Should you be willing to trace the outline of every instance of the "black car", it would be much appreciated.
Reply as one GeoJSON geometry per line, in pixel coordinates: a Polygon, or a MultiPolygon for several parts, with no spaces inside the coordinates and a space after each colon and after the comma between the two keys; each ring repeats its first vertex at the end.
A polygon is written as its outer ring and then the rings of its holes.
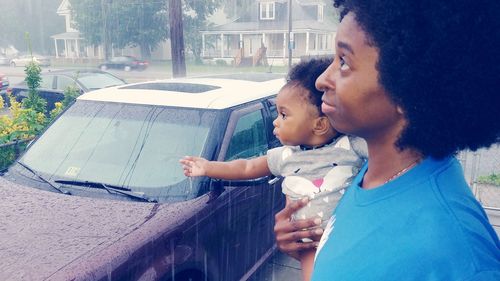
{"type": "Polygon", "coordinates": [[[266,177],[251,180],[225,181],[203,177],[185,178],[179,159],[186,155],[198,155],[213,160],[227,160],[256,157],[265,154],[267,150],[280,144],[273,134],[272,120],[277,116],[274,102],[276,94],[284,83],[283,75],[245,75],[244,81],[234,75],[226,77],[177,79],[139,83],[101,89],[83,94],[49,126],[43,134],[31,143],[24,154],[0,178],[0,196],[5,200],[0,206],[0,214],[9,220],[2,224],[0,235],[1,280],[134,280],[221,281],[246,280],[275,250],[274,230],[274,214],[284,207],[284,199],[279,182],[266,177]]]}
{"type": "MultiPolygon", "coordinates": [[[[40,74],[42,79],[38,91],[39,95],[47,101],[47,110],[49,111],[54,108],[54,103],[62,101],[64,98],[64,90],[70,86],[76,86],[79,90],[82,93],[113,86],[126,84],[126,82],[110,73],[97,70],[60,70],[58,71],[51,71],[40,74]]],[[[21,101],[28,96],[28,88],[26,82],[24,81],[6,90],[17,100],[21,101]]]]}
{"type": "Polygon", "coordinates": [[[107,70],[108,69],[118,69],[126,71],[135,70],[144,70],[148,67],[149,63],[147,61],[141,60],[138,59],[132,56],[118,56],[116,57],[112,57],[110,60],[103,63],[99,65],[99,69],[103,71],[107,70]]]}
{"type": "Polygon", "coordinates": [[[0,92],[2,95],[3,97],[4,92],[5,92],[9,85],[9,81],[5,74],[1,73],[0,74],[0,92]]]}

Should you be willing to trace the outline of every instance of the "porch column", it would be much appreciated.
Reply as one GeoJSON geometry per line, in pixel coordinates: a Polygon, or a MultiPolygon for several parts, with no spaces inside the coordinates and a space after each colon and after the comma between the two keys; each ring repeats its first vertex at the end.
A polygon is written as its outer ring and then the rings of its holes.
{"type": "Polygon", "coordinates": [[[79,58],[80,56],[79,52],[79,48],[78,39],[75,39],[75,45],[76,53],[76,57],[79,58]]]}
{"type": "Polygon", "coordinates": [[[316,33],[315,40],[315,47],[316,51],[319,51],[320,50],[319,41],[319,33],[316,33]]]}
{"type": "Polygon", "coordinates": [[[310,33],[308,32],[306,32],[306,39],[305,54],[306,56],[309,55],[309,47],[310,33]]]}
{"type": "Polygon", "coordinates": [[[262,33],[262,43],[265,47],[266,45],[266,33],[262,33]]]}
{"type": "Polygon", "coordinates": [[[285,60],[286,56],[286,52],[288,48],[287,40],[287,36],[288,36],[286,32],[284,33],[283,34],[283,57],[285,60]]]}
{"type": "Polygon", "coordinates": [[[206,45],[205,38],[205,34],[202,34],[202,57],[205,57],[205,49],[206,45]]]}
{"type": "Polygon", "coordinates": [[[64,39],[65,53],[65,57],[68,58],[68,48],[67,39],[64,39]]]}
{"type": "Polygon", "coordinates": [[[221,42],[221,58],[225,57],[224,56],[224,34],[222,33],[220,34],[221,42]]]}
{"type": "Polygon", "coordinates": [[[59,54],[57,44],[57,39],[54,39],[55,44],[55,48],[56,58],[59,58],[59,54]]]}

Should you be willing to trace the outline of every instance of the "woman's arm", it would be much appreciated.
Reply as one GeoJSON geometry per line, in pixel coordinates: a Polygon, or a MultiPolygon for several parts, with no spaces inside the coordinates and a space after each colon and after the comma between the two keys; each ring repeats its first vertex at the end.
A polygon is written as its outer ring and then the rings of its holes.
{"type": "Polygon", "coordinates": [[[233,180],[237,180],[252,179],[261,177],[271,175],[267,161],[267,156],[268,155],[250,159],[239,159],[227,162],[217,161],[209,161],[201,157],[187,156],[180,160],[180,162],[183,166],[184,174],[187,176],[205,176],[222,179],[233,180]]]}

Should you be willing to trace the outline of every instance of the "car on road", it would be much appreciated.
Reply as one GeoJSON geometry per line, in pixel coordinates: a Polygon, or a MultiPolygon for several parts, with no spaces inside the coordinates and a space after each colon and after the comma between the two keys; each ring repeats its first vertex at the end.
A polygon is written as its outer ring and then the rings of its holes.
{"type": "Polygon", "coordinates": [[[113,57],[98,66],[100,70],[104,71],[108,69],[118,69],[126,71],[135,70],[144,70],[148,67],[149,63],[147,61],[141,60],[140,60],[132,56],[116,56],[118,57],[113,57]]]}
{"type": "MultiPolygon", "coordinates": [[[[48,111],[52,110],[54,107],[54,103],[64,100],[64,91],[70,86],[74,86],[82,93],[84,93],[98,89],[126,84],[126,82],[120,78],[110,73],[97,70],[85,69],[75,69],[71,70],[64,70],[48,71],[41,74],[42,79],[38,91],[39,95],[47,101],[48,111]]],[[[28,88],[27,83],[24,81],[11,87],[8,91],[17,101],[21,101],[28,96],[28,88]]]]}
{"type": "Polygon", "coordinates": [[[10,61],[10,59],[5,56],[6,55],[0,54],[0,65],[9,65],[10,61]]]}
{"type": "Polygon", "coordinates": [[[10,65],[14,67],[22,66],[26,66],[29,62],[33,61],[41,66],[50,66],[51,62],[49,57],[47,57],[37,54],[24,54],[17,56],[17,57],[10,60],[10,65]]]}
{"type": "Polygon", "coordinates": [[[179,159],[186,155],[197,155],[213,160],[230,160],[243,157],[248,158],[264,155],[268,149],[280,145],[273,133],[273,120],[276,116],[275,96],[284,83],[283,75],[261,74],[161,80],[105,88],[83,94],[47,128],[45,132],[31,143],[25,152],[0,178],[1,215],[4,219],[0,231],[1,280],[150,280],[215,281],[246,280],[275,250],[273,229],[275,213],[284,207],[284,201],[279,182],[266,177],[251,180],[226,181],[204,177],[185,178],[179,159]]]}

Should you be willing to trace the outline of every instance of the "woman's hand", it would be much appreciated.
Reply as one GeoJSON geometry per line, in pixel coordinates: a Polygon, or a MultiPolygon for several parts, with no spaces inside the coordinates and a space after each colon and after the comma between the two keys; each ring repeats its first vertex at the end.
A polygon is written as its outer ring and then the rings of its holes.
{"type": "Polygon", "coordinates": [[[321,223],[321,218],[313,218],[301,220],[291,220],[291,215],[302,207],[306,206],[309,200],[306,197],[300,200],[292,201],[282,210],[275,215],[275,223],[274,230],[278,248],[283,252],[299,260],[302,251],[314,249],[317,247],[323,231],[319,226],[321,223]],[[312,240],[311,242],[303,242],[301,238],[308,238],[312,240]]]}

